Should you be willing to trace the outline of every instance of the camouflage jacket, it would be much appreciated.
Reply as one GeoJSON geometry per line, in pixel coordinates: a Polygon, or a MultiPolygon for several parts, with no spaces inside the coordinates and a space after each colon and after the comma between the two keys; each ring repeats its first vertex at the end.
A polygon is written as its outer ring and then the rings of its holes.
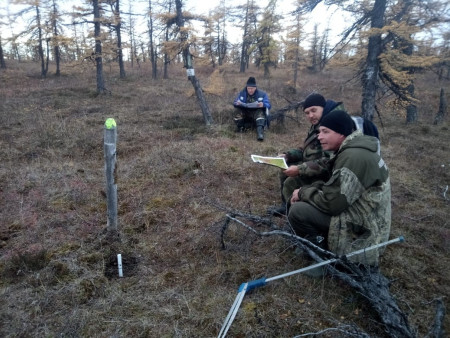
{"type": "MultiPolygon", "coordinates": [[[[336,154],[329,162],[332,172],[331,178],[326,182],[315,182],[310,186],[300,190],[300,199],[311,204],[320,210],[332,216],[328,236],[328,246],[332,252],[341,255],[387,241],[390,233],[391,219],[391,192],[389,174],[388,170],[383,160],[377,152],[378,144],[377,138],[363,135],[361,131],[357,130],[347,137],[336,154]]],[[[378,265],[379,259],[382,249],[374,249],[348,259],[367,265],[378,265]]]]}
{"type": "MultiPolygon", "coordinates": [[[[312,125],[309,130],[306,138],[302,147],[297,149],[291,149],[285,153],[286,159],[288,165],[297,165],[299,170],[299,175],[310,177],[325,177],[329,175],[328,170],[328,161],[332,153],[330,152],[323,151],[319,140],[318,139],[320,121],[316,125],[312,125]]],[[[330,112],[336,110],[344,110],[344,105],[340,102],[336,102],[332,100],[327,100],[326,106],[324,108],[322,118],[330,112]]]]}

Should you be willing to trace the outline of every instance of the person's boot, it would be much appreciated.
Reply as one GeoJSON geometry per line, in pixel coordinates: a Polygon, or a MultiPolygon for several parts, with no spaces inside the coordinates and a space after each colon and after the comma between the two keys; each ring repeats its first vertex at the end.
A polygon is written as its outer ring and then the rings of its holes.
{"type": "Polygon", "coordinates": [[[285,203],[282,203],[280,206],[276,207],[269,207],[267,211],[269,215],[271,215],[277,217],[281,217],[285,215],[287,215],[287,207],[285,203]]]}
{"type": "Polygon", "coordinates": [[[257,126],[257,140],[259,141],[263,141],[264,139],[264,128],[265,120],[263,119],[258,119],[256,120],[257,126]]]}
{"type": "Polygon", "coordinates": [[[235,120],[236,128],[236,132],[240,132],[240,133],[244,132],[244,120],[242,119],[238,119],[240,120],[235,120]]]}
{"type": "Polygon", "coordinates": [[[264,139],[264,127],[260,126],[258,126],[257,129],[257,140],[259,141],[263,141],[264,139]]]}

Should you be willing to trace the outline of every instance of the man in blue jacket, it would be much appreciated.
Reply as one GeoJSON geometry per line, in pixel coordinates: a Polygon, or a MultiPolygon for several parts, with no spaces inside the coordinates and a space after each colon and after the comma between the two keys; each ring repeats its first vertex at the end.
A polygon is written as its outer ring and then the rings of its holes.
{"type": "Polygon", "coordinates": [[[267,122],[267,114],[271,107],[271,104],[268,95],[263,91],[257,88],[255,77],[249,77],[245,88],[238,94],[233,103],[233,104],[236,109],[234,120],[238,131],[241,132],[248,128],[248,126],[252,126],[256,124],[257,136],[258,141],[264,141],[264,128],[267,122]]]}

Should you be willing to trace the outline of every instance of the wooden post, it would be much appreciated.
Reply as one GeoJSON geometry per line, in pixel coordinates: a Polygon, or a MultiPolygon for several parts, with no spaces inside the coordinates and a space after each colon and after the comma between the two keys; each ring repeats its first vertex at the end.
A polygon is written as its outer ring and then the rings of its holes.
{"type": "Polygon", "coordinates": [[[113,118],[109,118],[105,121],[104,138],[105,168],[107,197],[107,224],[108,230],[117,230],[118,223],[117,220],[117,186],[115,182],[116,172],[116,148],[117,134],[116,123],[113,118]]]}

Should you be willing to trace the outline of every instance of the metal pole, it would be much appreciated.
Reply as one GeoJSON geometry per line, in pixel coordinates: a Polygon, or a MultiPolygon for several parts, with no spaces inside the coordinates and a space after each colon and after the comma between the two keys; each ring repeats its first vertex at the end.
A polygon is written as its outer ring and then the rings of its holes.
{"type": "MultiPolygon", "coordinates": [[[[265,281],[266,283],[272,281],[290,276],[299,273],[312,269],[329,264],[335,262],[341,258],[333,258],[304,268],[293,271],[266,279],[265,281]]],[[[378,244],[362,249],[352,252],[343,256],[347,258],[358,255],[374,249],[389,245],[398,242],[403,242],[405,237],[401,236],[391,240],[378,244]]]]}
{"type": "Polygon", "coordinates": [[[244,297],[246,292],[258,287],[263,286],[268,282],[283,278],[312,269],[329,264],[345,257],[350,257],[378,248],[392,244],[398,242],[404,242],[404,237],[400,235],[400,237],[378,244],[359,250],[352,252],[342,257],[334,258],[300,269],[276,276],[268,278],[263,278],[245,283],[241,284],[238,294],[229,312],[219,333],[218,338],[224,338],[234,319],[236,315],[240,305],[244,297]]]}
{"type": "Polygon", "coordinates": [[[116,151],[117,133],[116,124],[115,119],[109,118],[105,121],[104,136],[105,169],[106,180],[107,200],[107,226],[109,230],[117,230],[118,223],[117,220],[117,184],[115,183],[116,163],[116,151]]]}

